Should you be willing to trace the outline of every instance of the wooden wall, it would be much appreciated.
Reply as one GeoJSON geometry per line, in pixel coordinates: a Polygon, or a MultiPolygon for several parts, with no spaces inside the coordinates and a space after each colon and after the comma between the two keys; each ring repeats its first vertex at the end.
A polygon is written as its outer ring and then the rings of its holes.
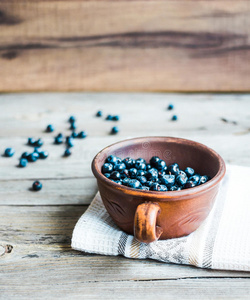
{"type": "Polygon", "coordinates": [[[66,91],[77,90],[102,91],[250,91],[250,0],[214,0],[200,1],[196,0],[114,1],[56,0],[44,1],[0,0],[0,92],[19,91],[66,91]]]}

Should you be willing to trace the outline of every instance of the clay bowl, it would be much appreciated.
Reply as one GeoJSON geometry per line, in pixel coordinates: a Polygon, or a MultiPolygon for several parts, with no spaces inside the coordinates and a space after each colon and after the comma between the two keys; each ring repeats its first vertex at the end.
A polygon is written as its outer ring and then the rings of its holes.
{"type": "Polygon", "coordinates": [[[167,239],[185,236],[189,234],[198,228],[208,215],[213,205],[219,188],[219,184],[225,174],[226,168],[223,159],[213,150],[202,144],[189,140],[170,137],[144,137],[124,140],[109,146],[100,151],[93,160],[92,165],[92,171],[97,180],[99,191],[103,202],[108,212],[116,224],[124,231],[129,234],[134,234],[137,239],[142,242],[149,243],[158,239],[167,239]],[[212,178],[206,183],[196,187],[179,191],[156,192],[152,191],[143,191],[130,188],[116,183],[106,178],[101,172],[101,168],[106,158],[112,154],[122,158],[129,157],[136,158],[143,157],[148,162],[151,157],[155,155],[166,161],[167,165],[177,162],[182,170],[189,166],[195,169],[197,173],[209,175],[212,178]]]}

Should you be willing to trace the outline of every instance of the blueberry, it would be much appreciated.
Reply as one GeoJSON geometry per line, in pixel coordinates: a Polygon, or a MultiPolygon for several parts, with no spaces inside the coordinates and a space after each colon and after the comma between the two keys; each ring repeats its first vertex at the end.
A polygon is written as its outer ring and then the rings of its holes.
{"type": "Polygon", "coordinates": [[[181,190],[181,187],[174,185],[169,188],[170,191],[174,191],[181,190]]]}
{"type": "Polygon", "coordinates": [[[53,132],[54,130],[54,126],[52,124],[48,124],[50,125],[47,125],[46,130],[46,132],[53,132]]]}
{"type": "Polygon", "coordinates": [[[77,127],[76,123],[74,122],[72,122],[70,126],[70,130],[75,130],[77,127]]]}
{"type": "Polygon", "coordinates": [[[188,181],[192,181],[193,182],[197,185],[199,184],[200,178],[201,176],[198,174],[194,174],[193,176],[189,177],[188,181]]]}
{"type": "Polygon", "coordinates": [[[147,171],[143,170],[137,170],[137,176],[143,176],[147,177],[147,171]]]}
{"type": "Polygon", "coordinates": [[[129,177],[129,173],[128,169],[122,169],[124,170],[120,171],[121,178],[123,179],[129,177]]]}
{"type": "Polygon", "coordinates": [[[109,114],[106,118],[106,120],[111,121],[113,117],[110,115],[109,114]]]}
{"type": "Polygon", "coordinates": [[[113,134],[117,134],[119,132],[119,128],[116,126],[112,127],[112,128],[110,133],[113,134]]]}
{"type": "Polygon", "coordinates": [[[30,146],[33,146],[35,142],[35,139],[33,138],[28,138],[28,142],[26,143],[30,146]]]}
{"type": "Polygon", "coordinates": [[[34,181],[32,187],[34,191],[40,191],[42,188],[42,183],[39,181],[34,181]]]}
{"type": "Polygon", "coordinates": [[[171,119],[173,121],[177,121],[178,118],[177,115],[173,115],[171,119]]]}
{"type": "Polygon", "coordinates": [[[168,188],[175,184],[175,175],[163,175],[161,179],[160,178],[160,183],[168,187],[168,188]]]}
{"type": "Polygon", "coordinates": [[[129,157],[128,157],[124,159],[123,158],[123,163],[125,163],[127,169],[133,168],[135,164],[135,160],[129,157]]]}
{"type": "Polygon", "coordinates": [[[167,109],[169,110],[173,110],[174,106],[173,104],[169,104],[167,109]]]}
{"type": "Polygon", "coordinates": [[[129,174],[130,178],[135,179],[137,176],[137,169],[136,168],[133,168],[129,169],[129,174]]]}
{"type": "Polygon", "coordinates": [[[208,180],[208,176],[206,175],[204,175],[200,177],[199,184],[203,184],[207,182],[208,180]]]}
{"type": "Polygon", "coordinates": [[[161,187],[160,184],[156,183],[154,183],[150,186],[150,190],[153,191],[160,191],[161,187]]]}
{"type": "Polygon", "coordinates": [[[96,117],[102,117],[102,111],[98,111],[96,114],[96,117]]]}
{"type": "Polygon", "coordinates": [[[173,163],[175,164],[172,164],[168,166],[168,172],[169,172],[173,175],[178,175],[180,170],[179,169],[179,165],[177,163],[173,163]]]}
{"type": "Polygon", "coordinates": [[[147,179],[150,181],[155,181],[158,177],[158,170],[154,168],[153,168],[147,171],[147,179]]]}
{"type": "Polygon", "coordinates": [[[161,159],[157,156],[153,156],[150,160],[150,165],[153,167],[155,167],[156,163],[161,159]]]}
{"type": "Polygon", "coordinates": [[[165,170],[166,166],[166,162],[165,161],[160,159],[161,160],[159,160],[154,164],[154,168],[156,168],[158,170],[165,170]]]}
{"type": "Polygon", "coordinates": [[[159,171],[158,174],[158,178],[163,178],[161,177],[167,174],[165,171],[159,171]]]}
{"type": "Polygon", "coordinates": [[[68,148],[69,146],[69,148],[74,146],[74,139],[71,137],[67,137],[66,140],[66,144],[68,148]]]}
{"type": "Polygon", "coordinates": [[[111,173],[113,170],[113,165],[110,163],[104,163],[102,167],[102,173],[111,173]]]}
{"type": "Polygon", "coordinates": [[[43,143],[42,139],[39,138],[39,139],[34,142],[33,145],[34,146],[39,148],[40,147],[44,144],[43,143]]]}
{"type": "Polygon", "coordinates": [[[61,133],[60,132],[57,136],[57,137],[62,138],[65,136],[61,133]]]}
{"type": "Polygon", "coordinates": [[[62,144],[64,139],[62,135],[59,135],[55,137],[54,142],[54,143],[58,145],[58,144],[62,144]]]}
{"type": "Polygon", "coordinates": [[[145,191],[149,191],[149,187],[145,186],[141,186],[140,189],[145,191]]]}
{"type": "Polygon", "coordinates": [[[139,158],[134,161],[137,163],[145,163],[146,165],[146,160],[142,158],[139,158]]]}
{"type": "Polygon", "coordinates": [[[79,132],[77,137],[81,139],[83,139],[87,137],[87,133],[84,131],[80,131],[82,132],[79,132]]]}
{"type": "Polygon", "coordinates": [[[19,162],[19,167],[23,167],[22,168],[27,166],[28,162],[28,160],[24,158],[21,158],[19,162]]]}
{"type": "Polygon", "coordinates": [[[120,180],[121,178],[121,176],[119,172],[117,171],[113,171],[111,174],[110,178],[114,180],[120,180]]]}
{"type": "Polygon", "coordinates": [[[71,136],[73,138],[77,138],[78,136],[78,134],[74,131],[72,131],[71,136]]]}
{"type": "Polygon", "coordinates": [[[187,167],[185,170],[185,172],[189,178],[190,177],[192,176],[196,173],[195,172],[193,168],[187,167]]]}
{"type": "Polygon", "coordinates": [[[112,174],[108,173],[104,173],[104,175],[106,178],[110,178],[110,175],[112,174]]]}
{"type": "Polygon", "coordinates": [[[146,170],[146,164],[145,163],[140,161],[136,161],[135,164],[135,168],[138,170],[146,170]]]}
{"type": "Polygon", "coordinates": [[[4,154],[4,156],[8,157],[12,157],[13,156],[15,152],[14,148],[6,148],[4,154]]]}
{"type": "Polygon", "coordinates": [[[49,152],[45,150],[46,151],[41,151],[39,155],[40,160],[41,159],[45,159],[49,156],[49,152]]]}
{"type": "Polygon", "coordinates": [[[179,170],[178,176],[179,175],[186,177],[187,177],[187,175],[183,170],[179,170]]]}
{"type": "Polygon", "coordinates": [[[122,181],[123,185],[127,186],[131,179],[130,179],[126,177],[127,178],[123,178],[122,181]]]}
{"type": "Polygon", "coordinates": [[[186,183],[188,178],[186,177],[188,176],[178,175],[176,178],[176,184],[179,186],[184,186],[186,183]]]}
{"type": "Polygon", "coordinates": [[[131,179],[128,183],[127,186],[133,188],[137,189],[141,187],[141,183],[139,181],[135,179],[131,179]]]}
{"type": "Polygon", "coordinates": [[[39,159],[39,154],[36,152],[31,153],[29,154],[27,159],[28,159],[29,162],[33,162],[37,161],[38,157],[39,159]]]}
{"type": "Polygon", "coordinates": [[[27,159],[29,154],[28,152],[23,152],[21,156],[21,158],[27,159]]]}
{"type": "Polygon", "coordinates": [[[146,170],[148,170],[152,168],[153,167],[149,164],[146,164],[146,170]]]}
{"type": "Polygon", "coordinates": [[[196,186],[196,183],[192,181],[187,181],[187,182],[184,187],[187,188],[192,188],[196,186]]]}
{"type": "Polygon", "coordinates": [[[160,185],[160,191],[168,191],[168,188],[164,185],[160,185]]]}
{"type": "Polygon", "coordinates": [[[67,148],[64,152],[63,156],[66,157],[70,156],[71,154],[71,153],[70,149],[67,148]]]}
{"type": "Polygon", "coordinates": [[[122,181],[120,180],[111,180],[114,182],[118,184],[122,185],[122,181]]]}
{"type": "Polygon", "coordinates": [[[120,172],[121,171],[125,169],[126,169],[126,165],[122,162],[120,163],[115,164],[114,169],[115,170],[120,172]]]}
{"type": "Polygon", "coordinates": [[[119,162],[120,158],[118,158],[118,157],[114,155],[111,155],[107,157],[105,161],[105,163],[112,163],[113,165],[119,162]]]}
{"type": "Polygon", "coordinates": [[[142,185],[143,185],[147,182],[147,178],[144,176],[137,176],[137,178],[135,179],[139,180],[142,185]]]}
{"type": "Polygon", "coordinates": [[[150,180],[148,181],[147,181],[144,185],[150,188],[152,184],[156,183],[155,182],[150,180]]]}
{"type": "Polygon", "coordinates": [[[69,123],[74,123],[76,120],[75,116],[70,116],[69,121],[68,119],[69,123]]]}
{"type": "Polygon", "coordinates": [[[119,121],[119,119],[120,119],[118,115],[116,115],[112,117],[112,120],[115,121],[119,121]]]}

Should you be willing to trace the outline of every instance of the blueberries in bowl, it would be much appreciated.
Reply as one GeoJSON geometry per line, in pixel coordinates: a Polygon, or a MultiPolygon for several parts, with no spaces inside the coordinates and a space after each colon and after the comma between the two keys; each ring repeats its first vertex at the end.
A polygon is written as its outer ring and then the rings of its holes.
{"type": "Polygon", "coordinates": [[[196,173],[194,169],[187,166],[185,170],[181,170],[177,162],[167,166],[166,162],[157,156],[153,156],[147,164],[146,159],[140,158],[135,159],[128,157],[122,159],[114,155],[109,155],[106,159],[102,167],[102,174],[107,178],[114,182],[128,187],[145,191],[157,191],[161,192],[172,191],[178,191],[184,189],[191,188],[205,183],[210,179],[209,176],[196,173]]]}

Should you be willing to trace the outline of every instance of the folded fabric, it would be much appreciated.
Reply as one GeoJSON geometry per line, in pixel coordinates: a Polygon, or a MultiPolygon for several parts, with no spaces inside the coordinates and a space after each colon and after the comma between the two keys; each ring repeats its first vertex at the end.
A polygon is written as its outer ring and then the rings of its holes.
{"type": "Polygon", "coordinates": [[[127,234],[118,228],[110,217],[103,204],[99,192],[95,197],[87,210],[81,217],[74,228],[72,240],[72,248],[78,250],[86,252],[107,255],[122,255],[129,258],[133,258],[144,259],[148,258],[170,263],[193,265],[199,267],[204,268],[245,271],[250,271],[250,198],[248,194],[248,185],[250,181],[250,168],[235,166],[227,166],[227,172],[222,182],[214,205],[208,217],[196,231],[185,237],[167,240],[158,241],[148,244],[140,243],[132,236],[127,234]]]}

